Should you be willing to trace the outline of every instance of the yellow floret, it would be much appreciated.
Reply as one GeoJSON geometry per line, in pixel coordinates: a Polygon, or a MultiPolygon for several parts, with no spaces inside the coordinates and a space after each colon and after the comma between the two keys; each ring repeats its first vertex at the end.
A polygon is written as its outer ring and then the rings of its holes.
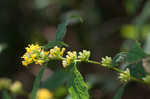
{"type": "Polygon", "coordinates": [[[63,60],[62,63],[63,67],[66,68],[67,64],[66,60],[63,60]]]}
{"type": "Polygon", "coordinates": [[[64,52],[65,52],[65,48],[60,49],[60,48],[56,46],[52,49],[50,49],[49,53],[50,51],[49,57],[52,58],[61,58],[59,57],[63,56],[64,52]]]}
{"type": "Polygon", "coordinates": [[[66,49],[67,48],[62,48],[61,53],[60,51],[60,55],[61,57],[64,53],[66,49]]]}
{"type": "Polygon", "coordinates": [[[128,68],[122,73],[120,73],[118,78],[119,78],[121,82],[126,82],[130,80],[130,70],[128,68]]]}
{"type": "Polygon", "coordinates": [[[23,59],[26,60],[28,59],[27,55],[25,55],[21,58],[25,58],[23,59]]]}
{"type": "Polygon", "coordinates": [[[112,61],[112,58],[107,56],[105,57],[106,58],[102,57],[102,62],[101,60],[102,66],[108,67],[107,66],[109,67],[113,65],[111,65],[112,61]]]}
{"type": "Polygon", "coordinates": [[[25,61],[22,61],[22,63],[25,67],[26,66],[29,64],[25,61]]]}
{"type": "Polygon", "coordinates": [[[32,63],[33,62],[32,58],[28,58],[27,61],[28,63],[32,63]]]}
{"type": "Polygon", "coordinates": [[[35,59],[37,55],[35,54],[31,54],[32,59],[35,59]]]}
{"type": "Polygon", "coordinates": [[[37,60],[37,63],[41,65],[45,62],[42,60],[37,60]]]}
{"type": "Polygon", "coordinates": [[[62,64],[64,68],[68,65],[75,61],[77,59],[77,55],[76,51],[70,52],[72,51],[68,51],[66,57],[62,62],[62,64]]]}
{"type": "Polygon", "coordinates": [[[30,53],[33,51],[41,51],[41,47],[37,44],[36,45],[32,44],[30,46],[29,44],[27,48],[26,46],[26,50],[29,54],[30,53]]]}
{"type": "Polygon", "coordinates": [[[45,51],[44,54],[45,55],[47,56],[49,53],[48,51],[45,51]]]}

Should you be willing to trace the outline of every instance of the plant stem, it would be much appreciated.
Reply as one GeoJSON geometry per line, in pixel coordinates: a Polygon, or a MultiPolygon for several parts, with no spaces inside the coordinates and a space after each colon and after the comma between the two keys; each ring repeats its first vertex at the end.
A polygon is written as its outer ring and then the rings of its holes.
{"type": "MultiPolygon", "coordinates": [[[[127,74],[125,72],[115,67],[103,66],[102,66],[100,62],[89,60],[85,62],[88,62],[86,63],[96,64],[106,68],[110,69],[119,73],[127,74]]],[[[138,79],[132,76],[130,76],[130,80],[134,81],[139,83],[149,85],[147,83],[140,79],[138,79]]]]}

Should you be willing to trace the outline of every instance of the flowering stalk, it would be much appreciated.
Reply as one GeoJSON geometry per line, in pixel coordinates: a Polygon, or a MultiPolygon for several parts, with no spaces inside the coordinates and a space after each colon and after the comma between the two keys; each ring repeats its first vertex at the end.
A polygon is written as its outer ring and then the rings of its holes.
{"type": "MultiPolygon", "coordinates": [[[[106,68],[110,69],[119,73],[121,73],[125,75],[129,75],[127,74],[123,71],[115,67],[110,67],[106,66],[108,67],[102,65],[101,63],[96,61],[89,60],[86,62],[93,64],[99,65],[106,68]]],[[[130,76],[130,80],[134,81],[139,83],[149,85],[147,83],[142,80],[136,78],[132,76],[130,76]]]]}
{"type": "Polygon", "coordinates": [[[78,53],[75,51],[68,51],[66,56],[64,58],[65,48],[60,48],[56,46],[48,51],[44,51],[44,49],[40,46],[37,44],[36,45],[32,44],[27,47],[26,48],[26,53],[22,56],[23,60],[22,63],[25,67],[26,66],[34,62],[35,64],[39,64],[42,65],[47,62],[51,60],[61,60],[62,62],[63,67],[65,68],[71,64],[71,63],[80,62],[84,61],[85,62],[93,64],[96,64],[104,67],[110,69],[119,73],[119,78],[121,82],[127,82],[131,80],[134,81],[144,84],[149,84],[144,80],[138,79],[130,75],[130,73],[129,69],[128,69],[124,71],[112,66],[112,58],[107,56],[104,59],[103,57],[101,62],[100,62],[89,60],[90,56],[90,51],[84,50],[83,51],[78,53]]]}

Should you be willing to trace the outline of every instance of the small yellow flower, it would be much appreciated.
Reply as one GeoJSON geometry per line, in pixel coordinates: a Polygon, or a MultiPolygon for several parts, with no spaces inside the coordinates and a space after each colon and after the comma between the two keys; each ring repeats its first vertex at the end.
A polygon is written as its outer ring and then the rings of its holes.
{"type": "Polygon", "coordinates": [[[90,55],[90,51],[84,50],[82,51],[84,52],[79,52],[78,60],[79,59],[82,61],[87,61],[89,59],[90,55]]]}
{"type": "Polygon", "coordinates": [[[44,63],[44,60],[37,60],[37,63],[41,65],[44,63]]]}
{"type": "Polygon", "coordinates": [[[48,51],[44,51],[44,55],[46,56],[50,53],[48,51]]]}
{"type": "Polygon", "coordinates": [[[28,53],[30,53],[32,50],[28,47],[25,48],[28,53]]]}
{"type": "Polygon", "coordinates": [[[25,48],[27,52],[27,53],[31,53],[33,51],[41,51],[41,45],[40,47],[37,43],[36,45],[32,44],[31,45],[27,45],[29,46],[25,48]]]}
{"type": "Polygon", "coordinates": [[[118,78],[119,78],[121,82],[128,82],[130,79],[130,70],[128,68],[122,73],[120,73],[118,78]]]}
{"type": "Polygon", "coordinates": [[[65,51],[65,48],[60,49],[60,48],[56,46],[52,49],[50,49],[49,53],[50,51],[49,57],[52,58],[57,58],[55,59],[62,57],[65,51]]]}
{"type": "Polygon", "coordinates": [[[64,68],[68,65],[67,64],[66,60],[64,60],[63,59],[62,64],[64,68]]]}
{"type": "Polygon", "coordinates": [[[21,58],[25,58],[23,59],[26,60],[28,59],[27,55],[25,55],[21,58]]]}
{"type": "Polygon", "coordinates": [[[102,65],[106,67],[107,65],[108,67],[111,66],[112,60],[112,58],[107,56],[104,58],[102,56],[102,62],[101,60],[102,65]]]}
{"type": "Polygon", "coordinates": [[[22,63],[25,67],[26,66],[29,64],[25,61],[22,61],[22,63]]]}
{"type": "Polygon", "coordinates": [[[27,59],[27,61],[29,64],[33,62],[32,58],[28,58],[30,59],[27,59]]]}
{"type": "Polygon", "coordinates": [[[52,99],[53,95],[52,92],[51,92],[47,89],[45,88],[41,88],[43,89],[39,89],[37,93],[37,99],[52,99]]]}
{"type": "Polygon", "coordinates": [[[37,55],[35,54],[31,54],[31,58],[34,59],[35,59],[37,55]]]}
{"type": "Polygon", "coordinates": [[[68,51],[65,59],[63,59],[62,64],[64,68],[68,65],[72,63],[77,59],[77,55],[76,51],[70,52],[72,51],[68,51]]]}
{"type": "Polygon", "coordinates": [[[66,48],[62,48],[61,53],[60,51],[60,56],[63,56],[64,52],[65,52],[66,48]]]}

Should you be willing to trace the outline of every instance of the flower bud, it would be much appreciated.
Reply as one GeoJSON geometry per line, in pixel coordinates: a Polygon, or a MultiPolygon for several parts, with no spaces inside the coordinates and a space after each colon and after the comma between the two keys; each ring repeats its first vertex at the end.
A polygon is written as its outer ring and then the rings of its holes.
{"type": "Polygon", "coordinates": [[[87,61],[89,59],[90,55],[90,51],[84,50],[82,51],[84,52],[79,52],[78,60],[79,59],[82,61],[87,61]]]}
{"type": "Polygon", "coordinates": [[[102,61],[101,62],[103,66],[107,67],[108,65],[108,67],[112,66],[111,62],[112,64],[112,58],[107,56],[104,58],[102,56],[102,61]]]}
{"type": "Polygon", "coordinates": [[[127,68],[124,72],[119,74],[119,78],[121,82],[128,82],[130,79],[130,70],[127,68]]]}
{"type": "Polygon", "coordinates": [[[63,59],[62,64],[64,68],[68,65],[72,63],[77,59],[77,55],[76,51],[70,52],[72,51],[68,51],[65,59],[63,59]]]}

